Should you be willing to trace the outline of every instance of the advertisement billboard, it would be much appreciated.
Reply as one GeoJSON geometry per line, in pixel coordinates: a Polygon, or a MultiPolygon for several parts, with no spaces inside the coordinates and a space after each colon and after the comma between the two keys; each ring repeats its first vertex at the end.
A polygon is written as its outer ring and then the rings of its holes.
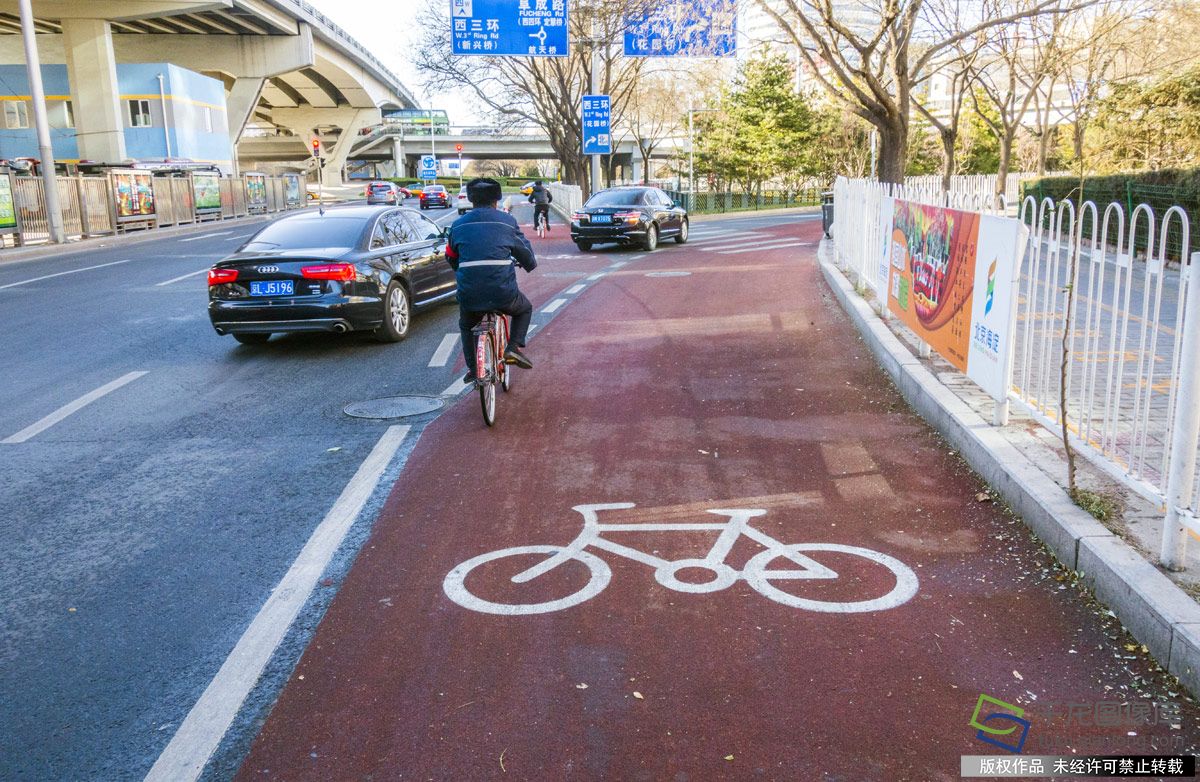
{"type": "Polygon", "coordinates": [[[284,174],[285,188],[285,201],[288,206],[295,206],[301,204],[304,199],[304,195],[300,176],[297,174],[284,174]]]}
{"type": "Polygon", "coordinates": [[[110,179],[116,207],[116,219],[118,223],[145,221],[154,219],[156,211],[152,175],[148,172],[129,170],[115,170],[110,172],[110,179]]]}
{"type": "Polygon", "coordinates": [[[1006,398],[1012,352],[1017,274],[1028,230],[1017,220],[891,199],[884,209],[891,212],[891,233],[887,283],[888,309],[933,349],[999,401],[1006,398]]]}
{"type": "Polygon", "coordinates": [[[221,212],[220,176],[213,174],[192,173],[192,182],[196,214],[208,214],[221,212]]]}
{"type": "Polygon", "coordinates": [[[266,178],[264,174],[256,173],[246,173],[245,178],[245,184],[247,203],[247,210],[253,212],[265,212],[267,207],[267,199],[266,178]]]}
{"type": "Polygon", "coordinates": [[[11,178],[9,174],[0,174],[0,234],[14,233],[18,230],[16,210],[14,200],[11,178]]]}

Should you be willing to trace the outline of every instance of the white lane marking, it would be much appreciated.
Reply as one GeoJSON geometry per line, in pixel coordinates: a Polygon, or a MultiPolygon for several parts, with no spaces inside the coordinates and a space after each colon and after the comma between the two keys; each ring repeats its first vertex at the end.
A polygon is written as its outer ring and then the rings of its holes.
{"type": "Polygon", "coordinates": [[[428,364],[429,367],[442,367],[447,364],[455,347],[459,345],[460,335],[457,333],[448,333],[443,338],[439,344],[428,364]]]}
{"type": "Polygon", "coordinates": [[[629,261],[618,261],[610,264],[610,268],[616,269],[625,266],[629,261]]]}
{"type": "Polygon", "coordinates": [[[125,259],[117,261],[66,271],[42,276],[0,286],[0,290],[28,284],[44,280],[86,271],[103,268],[130,262],[133,259],[125,259]]]}
{"type": "Polygon", "coordinates": [[[311,536],[298,556],[252,621],[145,778],[152,781],[167,780],[174,782],[197,779],[228,729],[245,699],[295,619],[330,560],[369,499],[410,429],[408,425],[393,425],[387,429],[311,536]]]}
{"type": "Polygon", "coordinates": [[[728,254],[736,254],[748,252],[763,251],[770,251],[783,248],[800,246],[811,245],[811,242],[805,242],[794,241],[790,242],[782,243],[739,249],[722,251],[718,253],[723,255],[728,254]]]}
{"type": "Polygon", "coordinates": [[[225,239],[222,241],[240,241],[248,238],[252,235],[247,234],[247,235],[236,236],[232,236],[225,239]]]}
{"type": "Polygon", "coordinates": [[[66,418],[96,400],[146,374],[146,371],[133,371],[94,390],[63,406],[33,424],[1,441],[0,444],[21,444],[66,418]]]}
{"type": "Polygon", "coordinates": [[[700,248],[703,251],[718,252],[731,249],[737,249],[760,245],[771,244],[789,240],[787,237],[781,237],[776,236],[772,237],[757,238],[749,241],[739,241],[735,243],[713,245],[700,248]]]}
{"type": "Polygon", "coordinates": [[[693,244],[701,244],[732,240],[740,238],[747,239],[757,237],[766,236],[760,231],[738,231],[736,232],[723,232],[698,238],[689,237],[689,242],[693,244]]]}
{"type": "Polygon", "coordinates": [[[559,298],[552,301],[541,310],[542,313],[553,313],[567,303],[567,299],[563,298],[559,298]]]}
{"type": "Polygon", "coordinates": [[[205,267],[205,268],[176,277],[156,284],[159,287],[164,286],[205,273],[209,271],[209,267],[205,267]]]}
{"type": "Polygon", "coordinates": [[[232,230],[192,237],[179,240],[182,242],[189,242],[212,238],[232,234],[232,230]]]}
{"type": "Polygon", "coordinates": [[[439,395],[444,396],[456,396],[472,386],[463,382],[461,378],[457,378],[439,395]]]}
{"type": "Polygon", "coordinates": [[[528,334],[526,335],[532,334],[534,330],[538,328],[538,324],[531,324],[528,329],[526,333],[528,334]]]}
{"type": "Polygon", "coordinates": [[[604,272],[601,272],[590,275],[585,279],[589,281],[594,281],[602,278],[605,274],[604,272]]]}
{"type": "Polygon", "coordinates": [[[569,295],[573,295],[578,293],[588,287],[584,284],[577,284],[566,290],[565,293],[569,295]]]}

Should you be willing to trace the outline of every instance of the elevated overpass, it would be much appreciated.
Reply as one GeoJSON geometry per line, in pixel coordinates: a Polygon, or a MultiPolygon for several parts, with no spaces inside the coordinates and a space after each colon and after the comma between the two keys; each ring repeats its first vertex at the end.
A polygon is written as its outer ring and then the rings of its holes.
{"type": "MultiPolygon", "coordinates": [[[[381,122],[380,108],[415,107],[415,97],[381,61],[304,0],[32,0],[42,63],[66,63],[70,75],[73,109],[81,158],[109,162],[125,161],[122,114],[115,72],[115,63],[167,62],[220,79],[226,87],[230,141],[236,148],[251,123],[283,127],[305,138],[318,131],[327,141],[326,180],[336,181],[360,130],[381,122]]],[[[0,63],[24,63],[17,0],[0,0],[0,63]]]]}
{"type": "MultiPolygon", "coordinates": [[[[539,129],[530,127],[507,128],[451,127],[448,134],[431,135],[406,131],[394,123],[381,123],[359,137],[353,144],[348,156],[350,163],[391,163],[397,176],[416,176],[419,158],[433,152],[443,160],[457,156],[455,145],[462,144],[464,160],[549,160],[557,157],[546,134],[539,129]]],[[[294,136],[257,135],[244,137],[241,149],[244,159],[265,162],[284,162],[297,160],[307,154],[307,139],[294,136]]],[[[617,132],[614,147],[617,165],[627,167],[630,179],[642,179],[642,157],[633,135],[617,132]]],[[[650,154],[651,160],[668,160],[688,151],[687,136],[673,135],[657,141],[650,154]]]]}

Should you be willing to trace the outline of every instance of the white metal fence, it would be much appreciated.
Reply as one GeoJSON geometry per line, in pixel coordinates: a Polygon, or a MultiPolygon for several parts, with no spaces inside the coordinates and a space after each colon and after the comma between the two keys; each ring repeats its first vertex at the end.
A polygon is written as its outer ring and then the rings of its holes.
{"type": "MultiPolygon", "coordinates": [[[[1077,445],[1092,452],[1096,462],[1144,496],[1168,509],[1162,559],[1169,567],[1182,563],[1185,527],[1200,533],[1200,475],[1197,471],[1197,452],[1200,447],[1200,283],[1200,252],[1188,258],[1171,258],[1162,239],[1170,231],[1182,234],[1182,247],[1189,247],[1190,228],[1187,213],[1177,205],[1158,215],[1144,203],[1128,214],[1122,205],[1084,202],[1077,213],[1074,203],[1029,198],[1020,204],[1019,216],[1031,232],[1020,271],[1012,396],[1021,402],[1044,424],[1058,432],[1062,417],[1064,333],[1066,337],[1066,416],[1077,445]],[[1068,294],[1075,294],[1068,323],[1068,294]]],[[[880,200],[886,196],[947,206],[988,211],[980,198],[995,191],[979,180],[957,180],[948,195],[922,181],[893,187],[869,180],[839,179],[835,184],[835,221],[831,230],[839,263],[862,283],[881,293],[880,269],[890,226],[880,225],[880,200]]]]}

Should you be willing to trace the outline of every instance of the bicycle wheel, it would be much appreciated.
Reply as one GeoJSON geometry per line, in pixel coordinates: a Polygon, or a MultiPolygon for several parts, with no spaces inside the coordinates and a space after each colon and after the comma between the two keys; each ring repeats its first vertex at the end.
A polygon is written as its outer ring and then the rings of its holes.
{"type": "Polygon", "coordinates": [[[512,386],[514,371],[512,366],[507,364],[503,359],[504,353],[507,348],[509,341],[509,320],[508,316],[503,316],[498,320],[497,330],[499,337],[497,343],[500,346],[498,352],[500,359],[497,364],[501,374],[501,386],[505,392],[510,391],[512,386]]]}
{"type": "Polygon", "coordinates": [[[899,606],[911,599],[917,592],[918,582],[916,575],[908,566],[893,557],[867,548],[831,543],[790,544],[761,551],[749,560],[743,570],[743,577],[749,585],[765,597],[787,606],[827,613],[856,613],[885,610],[899,606]],[[836,579],[837,575],[823,565],[812,560],[803,553],[815,551],[852,555],[866,559],[889,570],[896,579],[895,586],[881,597],[860,601],[817,600],[794,595],[775,586],[771,581],[815,581],[836,579]],[[768,571],[766,566],[786,553],[796,554],[800,560],[808,560],[813,563],[812,569],[768,571]]]}
{"type": "Polygon", "coordinates": [[[513,604],[490,601],[480,597],[468,589],[465,582],[470,573],[485,564],[508,557],[536,554],[556,555],[566,551],[566,547],[550,545],[534,545],[502,549],[477,556],[459,564],[448,573],[443,582],[443,590],[449,599],[462,607],[482,613],[505,615],[525,615],[545,613],[566,609],[587,601],[603,590],[611,579],[611,569],[602,559],[586,551],[575,551],[569,559],[585,564],[590,572],[588,581],[582,588],[565,597],[537,603],[513,604]]]}
{"type": "Polygon", "coordinates": [[[496,357],[493,334],[490,330],[478,337],[476,355],[476,374],[479,391],[482,412],[485,424],[489,427],[494,426],[496,409],[496,357]]]}

